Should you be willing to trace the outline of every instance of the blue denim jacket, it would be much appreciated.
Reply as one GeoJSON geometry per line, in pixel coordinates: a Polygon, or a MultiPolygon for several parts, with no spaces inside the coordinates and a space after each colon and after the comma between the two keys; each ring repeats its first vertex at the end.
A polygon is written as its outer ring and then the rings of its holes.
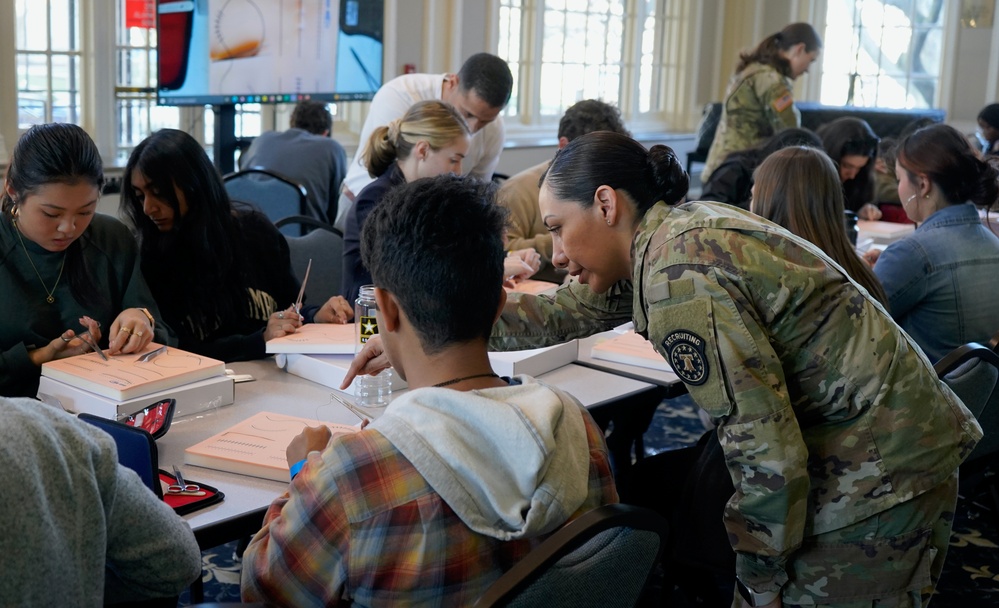
{"type": "Polygon", "coordinates": [[[888,296],[891,315],[924,351],[929,359],[935,362],[962,344],[973,341],[984,343],[999,329],[999,238],[982,223],[975,207],[968,203],[945,207],[933,214],[909,236],[888,246],[873,267],[888,296]]]}

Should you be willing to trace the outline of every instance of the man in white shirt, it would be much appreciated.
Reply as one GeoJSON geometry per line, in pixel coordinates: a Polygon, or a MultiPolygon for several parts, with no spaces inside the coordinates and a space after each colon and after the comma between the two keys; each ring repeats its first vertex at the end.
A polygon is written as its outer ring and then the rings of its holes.
{"type": "Polygon", "coordinates": [[[389,124],[394,119],[401,118],[414,103],[426,100],[441,100],[454,106],[465,119],[473,135],[463,163],[464,172],[482,180],[491,179],[504,145],[505,132],[502,120],[499,115],[509,100],[514,80],[506,62],[497,56],[485,53],[478,53],[468,58],[457,74],[405,74],[385,83],[374,96],[360,134],[357,151],[349,164],[338,206],[335,224],[340,230],[357,194],[374,179],[368,173],[363,161],[363,155],[372,132],[376,127],[389,124]]]}

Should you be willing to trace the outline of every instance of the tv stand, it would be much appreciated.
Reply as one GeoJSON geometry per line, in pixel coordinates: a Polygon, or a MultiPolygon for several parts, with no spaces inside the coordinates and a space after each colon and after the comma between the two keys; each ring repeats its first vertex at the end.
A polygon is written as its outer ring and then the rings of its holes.
{"type": "Polygon", "coordinates": [[[214,163],[223,176],[235,170],[234,158],[238,143],[235,133],[235,104],[222,104],[212,106],[215,115],[214,128],[214,163]]]}

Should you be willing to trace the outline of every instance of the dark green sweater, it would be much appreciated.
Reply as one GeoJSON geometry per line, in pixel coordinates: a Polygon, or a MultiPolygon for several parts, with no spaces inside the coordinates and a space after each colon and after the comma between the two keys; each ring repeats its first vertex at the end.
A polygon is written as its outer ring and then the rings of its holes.
{"type": "Polygon", "coordinates": [[[123,223],[109,216],[97,214],[80,239],[80,254],[84,257],[91,279],[104,299],[103,306],[87,307],[77,301],[71,290],[68,275],[62,276],[53,294],[55,300],[51,305],[46,302],[47,289],[57,281],[64,254],[49,252],[28,239],[24,239],[24,249],[9,216],[0,217],[0,396],[36,396],[41,369],[32,363],[27,352],[46,345],[68,329],[83,331],[78,319],[85,314],[101,323],[104,334],[100,344],[107,347],[107,331],[119,313],[126,308],[147,307],[157,321],[154,340],[160,343],[173,342],[168,329],[161,319],[158,309],[139,269],[138,248],[133,236],[123,223]],[[25,253],[25,247],[45,285],[44,289],[25,253]]]}

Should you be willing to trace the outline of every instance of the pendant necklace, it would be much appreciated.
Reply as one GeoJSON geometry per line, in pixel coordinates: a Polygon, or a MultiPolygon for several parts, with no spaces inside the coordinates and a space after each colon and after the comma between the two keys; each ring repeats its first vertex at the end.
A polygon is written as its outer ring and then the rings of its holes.
{"type": "Polygon", "coordinates": [[[61,279],[65,265],[66,259],[66,254],[64,253],[58,276],[51,290],[48,289],[39,272],[33,262],[26,248],[19,228],[15,219],[14,224],[14,228],[26,257],[30,264],[43,288],[47,292],[46,303],[51,304],[55,303],[54,293],[61,279]]]}

